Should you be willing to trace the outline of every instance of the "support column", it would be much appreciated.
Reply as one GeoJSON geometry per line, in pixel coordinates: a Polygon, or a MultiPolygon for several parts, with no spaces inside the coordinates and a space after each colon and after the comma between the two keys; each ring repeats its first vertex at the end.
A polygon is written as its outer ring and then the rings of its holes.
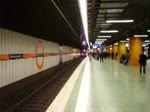
{"type": "Polygon", "coordinates": [[[108,47],[108,53],[110,53],[110,47],[108,47]]]}
{"type": "Polygon", "coordinates": [[[150,60],[150,43],[148,46],[148,57],[150,60]]]}
{"type": "Polygon", "coordinates": [[[110,51],[110,59],[112,59],[112,46],[109,47],[110,51]]]}
{"type": "Polygon", "coordinates": [[[121,57],[124,53],[124,55],[127,53],[127,49],[125,45],[127,43],[125,42],[120,42],[118,48],[118,61],[120,62],[121,57]]]}
{"type": "Polygon", "coordinates": [[[136,38],[134,37],[130,39],[130,65],[136,65],[134,66],[139,65],[139,57],[142,52],[142,39],[140,38],[136,38]]]}
{"type": "Polygon", "coordinates": [[[110,45],[108,48],[109,57],[107,58],[110,58],[110,45]]]}
{"type": "Polygon", "coordinates": [[[114,59],[117,59],[116,54],[117,52],[118,54],[118,45],[113,45],[113,48],[112,49],[114,53],[114,59]]]}
{"type": "Polygon", "coordinates": [[[106,47],[106,52],[109,53],[109,47],[106,47]]]}

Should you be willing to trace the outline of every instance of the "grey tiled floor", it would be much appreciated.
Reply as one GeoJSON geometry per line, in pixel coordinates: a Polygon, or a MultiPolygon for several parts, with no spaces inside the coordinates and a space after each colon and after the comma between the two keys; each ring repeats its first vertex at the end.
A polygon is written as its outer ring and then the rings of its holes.
{"type": "Polygon", "coordinates": [[[65,112],[150,112],[150,62],[148,62],[147,67],[146,74],[140,74],[139,71],[139,67],[137,66],[125,66],[119,63],[115,60],[111,60],[107,59],[108,60],[104,60],[104,63],[100,63],[99,61],[93,60],[90,63],[88,59],[87,62],[80,72],[80,76],[77,81],[66,107],[65,112]],[[83,82],[87,82],[87,84],[83,86],[83,82]],[[79,102],[82,102],[79,106],[78,104],[79,102]],[[82,101],[82,98],[87,101],[82,101]],[[82,109],[82,108],[86,108],[87,109],[82,109]]]}

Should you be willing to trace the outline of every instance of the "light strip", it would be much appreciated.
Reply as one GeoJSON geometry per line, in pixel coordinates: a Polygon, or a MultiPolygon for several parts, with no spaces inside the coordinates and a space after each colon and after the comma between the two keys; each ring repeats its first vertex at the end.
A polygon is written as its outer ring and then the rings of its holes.
{"type": "Polygon", "coordinates": [[[104,41],[108,39],[95,39],[98,40],[104,40],[104,41]]]}
{"type": "Polygon", "coordinates": [[[95,41],[95,43],[101,44],[105,42],[106,41],[95,41]]]}
{"type": "Polygon", "coordinates": [[[119,13],[123,12],[124,9],[107,9],[107,13],[119,13]]]}
{"type": "Polygon", "coordinates": [[[97,40],[94,42],[104,42],[106,40],[97,40]]]}
{"type": "Polygon", "coordinates": [[[104,31],[100,31],[100,33],[117,33],[119,31],[117,30],[102,30],[104,31]]]}
{"type": "Polygon", "coordinates": [[[95,45],[96,43],[101,44],[105,41],[95,41],[95,45]]]}
{"type": "Polygon", "coordinates": [[[114,43],[114,45],[118,45],[118,43],[114,43]]]}
{"type": "Polygon", "coordinates": [[[106,23],[130,23],[134,22],[134,20],[107,20],[106,23]]]}
{"type": "Polygon", "coordinates": [[[105,41],[95,41],[95,43],[99,43],[100,42],[101,43],[105,41]]]}
{"type": "Polygon", "coordinates": [[[97,42],[96,40],[95,44],[101,44],[105,42],[101,41],[103,42],[97,42]]]}
{"type": "Polygon", "coordinates": [[[103,38],[111,38],[111,36],[98,36],[96,37],[103,38]]]}
{"type": "Polygon", "coordinates": [[[95,41],[96,42],[100,43],[98,42],[104,42],[104,40],[102,41],[97,41],[99,40],[95,41]]]}
{"type": "Polygon", "coordinates": [[[93,45],[91,41],[90,43],[91,47],[93,45]]]}
{"type": "Polygon", "coordinates": [[[149,43],[150,41],[149,40],[145,40],[146,43],[149,43]]]}
{"type": "Polygon", "coordinates": [[[147,30],[147,32],[150,32],[150,30],[147,30]]]}
{"type": "Polygon", "coordinates": [[[134,35],[134,37],[148,37],[148,35],[134,35]]]}
{"type": "Polygon", "coordinates": [[[121,40],[120,42],[127,42],[125,40],[121,40]]]}
{"type": "Polygon", "coordinates": [[[89,43],[88,32],[88,21],[87,16],[88,18],[87,13],[87,0],[78,0],[78,3],[80,8],[80,12],[81,16],[84,29],[86,40],[89,47],[89,43]]]}
{"type": "Polygon", "coordinates": [[[104,42],[97,42],[96,40],[95,44],[102,44],[104,42]]]}

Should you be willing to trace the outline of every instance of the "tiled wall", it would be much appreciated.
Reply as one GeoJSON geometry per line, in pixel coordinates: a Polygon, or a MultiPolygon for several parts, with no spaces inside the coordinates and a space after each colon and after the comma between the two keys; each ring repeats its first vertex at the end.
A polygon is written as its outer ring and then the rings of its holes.
{"type": "Polygon", "coordinates": [[[74,52],[72,47],[64,46],[63,47],[63,62],[69,61],[70,60],[74,58],[73,52],[74,54],[74,52]]]}
{"type": "MultiPolygon", "coordinates": [[[[40,66],[44,58],[44,63],[42,69],[39,69],[37,66],[36,58],[31,58],[23,59],[25,58],[20,59],[8,60],[1,60],[0,63],[0,87],[2,87],[9,84],[22,79],[26,77],[30,76],[39,72],[47,69],[58,64],[59,62],[59,55],[54,55],[56,56],[38,57],[37,60],[40,66]]],[[[43,53],[42,47],[38,47],[38,50],[37,47],[37,45],[39,41],[42,42],[44,51],[44,53],[59,53],[59,45],[56,43],[39,39],[31,36],[15,32],[0,28],[0,55],[9,54],[35,54],[37,49],[37,54],[38,53],[43,53]]]]}
{"type": "Polygon", "coordinates": [[[74,49],[74,57],[76,58],[80,56],[80,50],[78,49],[74,49]]]}

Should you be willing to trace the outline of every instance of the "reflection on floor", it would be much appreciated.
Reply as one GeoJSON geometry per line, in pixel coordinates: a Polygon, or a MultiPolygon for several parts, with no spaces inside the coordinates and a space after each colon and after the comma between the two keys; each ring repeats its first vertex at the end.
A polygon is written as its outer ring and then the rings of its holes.
{"type": "Polygon", "coordinates": [[[109,60],[111,59],[104,60],[104,63],[100,63],[100,62],[96,60],[92,60],[92,62],[90,62],[87,58],[86,62],[82,68],[79,76],[73,89],[72,93],[64,111],[65,112],[150,112],[150,62],[148,62],[146,72],[146,74],[140,74],[138,66],[130,66],[128,65],[126,66],[122,64],[118,63],[118,61],[114,60],[109,60]]]}

